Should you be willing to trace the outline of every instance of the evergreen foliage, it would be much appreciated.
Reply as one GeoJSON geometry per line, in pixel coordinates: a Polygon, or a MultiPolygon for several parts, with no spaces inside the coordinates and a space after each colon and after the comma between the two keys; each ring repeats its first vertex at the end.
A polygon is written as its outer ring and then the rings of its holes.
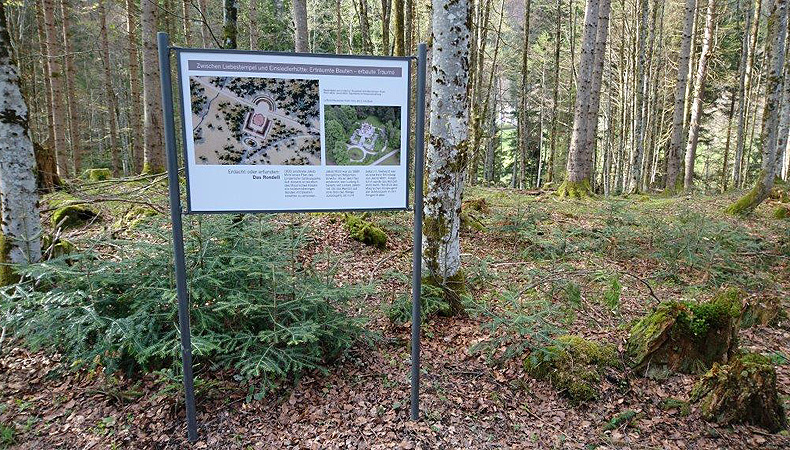
{"type": "MultiPolygon", "coordinates": [[[[331,273],[317,273],[311,266],[300,263],[299,254],[305,243],[305,227],[281,225],[272,220],[246,216],[239,220],[224,216],[199,219],[198,229],[187,233],[187,270],[190,287],[192,342],[197,365],[231,368],[244,378],[277,379],[311,369],[321,369],[351,346],[361,331],[360,321],[347,316],[337,309],[347,300],[363,291],[361,287],[337,287],[331,273]]],[[[2,292],[1,321],[33,349],[46,349],[59,352],[75,367],[104,367],[106,371],[178,367],[180,363],[177,309],[169,231],[161,219],[153,218],[140,230],[147,238],[134,241],[116,241],[117,253],[109,257],[90,251],[20,268],[23,279],[19,284],[2,292]]]]}

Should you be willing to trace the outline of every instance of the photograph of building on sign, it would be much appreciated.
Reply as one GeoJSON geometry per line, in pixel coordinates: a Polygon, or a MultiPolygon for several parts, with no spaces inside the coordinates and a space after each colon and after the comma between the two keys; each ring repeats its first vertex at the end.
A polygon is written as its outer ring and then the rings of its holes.
{"type": "Polygon", "coordinates": [[[399,165],[401,156],[401,106],[335,105],[325,105],[324,109],[326,161],[327,165],[399,165]]]}
{"type": "Polygon", "coordinates": [[[190,76],[190,90],[195,158],[196,164],[209,165],[320,165],[319,80],[237,77],[190,76]]]}

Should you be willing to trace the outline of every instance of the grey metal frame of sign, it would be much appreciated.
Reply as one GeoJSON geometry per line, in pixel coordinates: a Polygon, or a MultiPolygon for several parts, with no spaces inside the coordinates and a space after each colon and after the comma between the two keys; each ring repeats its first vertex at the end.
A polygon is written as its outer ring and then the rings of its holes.
{"type": "MultiPolygon", "coordinates": [[[[170,47],[168,34],[161,32],[157,34],[162,92],[162,102],[167,160],[170,209],[172,223],[175,272],[184,384],[188,439],[193,442],[197,440],[197,427],[192,360],[188,293],[187,287],[181,204],[175,129],[170,57],[171,49],[178,55],[188,49],[170,47]]],[[[419,300],[421,289],[423,193],[425,112],[426,63],[427,45],[422,43],[418,45],[417,64],[417,81],[415,153],[414,169],[415,173],[412,292],[412,299],[419,300]]],[[[413,421],[419,419],[420,332],[421,310],[420,301],[412,301],[411,357],[411,395],[410,416],[413,421]]],[[[210,49],[193,49],[201,52],[255,54],[279,54],[346,58],[350,56],[315,54],[254,52],[210,49]]],[[[354,56],[354,58],[413,60],[415,57],[388,57],[354,56]]],[[[219,213],[231,214],[245,212],[286,212],[282,211],[215,211],[219,213]]],[[[407,169],[407,208],[386,208],[375,210],[399,210],[408,209],[408,173],[407,169]]],[[[178,58],[179,92],[182,96],[181,88],[180,58],[178,58]]],[[[314,212],[318,210],[301,211],[289,210],[287,212],[314,212]]],[[[183,101],[181,107],[182,125],[184,115],[183,101]]],[[[407,119],[407,137],[410,132],[410,125],[407,119]]],[[[184,149],[184,161],[187,166],[186,150],[184,149]]],[[[207,213],[188,210],[187,213],[207,213]]],[[[412,92],[409,80],[409,98],[412,92]]],[[[410,111],[410,100],[407,104],[407,111],[410,111]]],[[[408,163],[408,138],[406,158],[408,163]]],[[[188,169],[184,171],[188,179],[188,169]]],[[[409,64],[409,76],[412,69],[409,64]]]]}
{"type": "MultiPolygon", "coordinates": [[[[415,57],[403,57],[360,55],[319,54],[311,53],[277,52],[213,49],[170,47],[175,51],[176,56],[179,97],[182,101],[180,111],[181,121],[184,125],[186,112],[183,106],[184,93],[182,91],[182,68],[180,54],[185,53],[207,53],[253,55],[294,56],[316,57],[342,59],[367,59],[382,60],[411,61],[415,57]]],[[[203,211],[193,210],[191,203],[189,167],[187,163],[188,159],[186,145],[183,145],[183,155],[186,184],[187,214],[224,214],[257,213],[300,212],[326,212],[349,211],[397,211],[409,209],[409,170],[407,170],[405,207],[379,208],[367,208],[357,209],[353,208],[311,209],[241,210],[203,211]]],[[[406,107],[408,117],[411,110],[411,65],[407,65],[407,85],[408,96],[406,107]]],[[[407,119],[405,159],[408,165],[410,150],[410,135],[411,121],[407,119]]],[[[182,126],[182,142],[186,143],[188,138],[186,128],[182,126]]]]}

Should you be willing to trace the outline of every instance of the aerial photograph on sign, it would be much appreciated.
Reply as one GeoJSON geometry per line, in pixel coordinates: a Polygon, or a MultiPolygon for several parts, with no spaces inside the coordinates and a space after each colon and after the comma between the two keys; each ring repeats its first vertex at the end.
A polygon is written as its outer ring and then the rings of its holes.
{"type": "Polygon", "coordinates": [[[242,77],[190,76],[190,86],[195,160],[197,164],[208,165],[321,165],[319,102],[319,80],[242,77]]]}
{"type": "Polygon", "coordinates": [[[335,105],[325,105],[324,110],[326,161],[327,165],[399,165],[401,156],[401,106],[335,105]]]}

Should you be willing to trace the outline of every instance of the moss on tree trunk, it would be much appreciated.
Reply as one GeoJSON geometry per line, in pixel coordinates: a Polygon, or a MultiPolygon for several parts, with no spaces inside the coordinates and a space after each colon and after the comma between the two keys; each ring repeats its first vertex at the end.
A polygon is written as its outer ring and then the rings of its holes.
{"type": "Polygon", "coordinates": [[[585,179],[577,182],[565,180],[557,189],[557,195],[561,198],[581,199],[594,197],[589,180],[585,179]]]}
{"type": "Polygon", "coordinates": [[[691,395],[692,402],[699,404],[702,416],[707,420],[723,424],[748,423],[762,427],[772,432],[777,432],[787,427],[787,419],[777,391],[776,380],[776,372],[773,365],[769,359],[759,354],[746,354],[735,358],[730,365],[714,365],[695,386],[691,395]]]}
{"type": "Polygon", "coordinates": [[[6,238],[4,234],[0,230],[0,287],[11,285],[19,281],[19,275],[13,270],[13,266],[11,266],[10,254],[12,247],[10,242],[6,238]]]}
{"type": "Polygon", "coordinates": [[[733,356],[737,346],[737,336],[740,315],[742,292],[734,289],[720,291],[710,302],[698,304],[682,302],[666,302],[659,305],[649,314],[634,325],[631,329],[627,344],[627,352],[631,358],[634,370],[652,378],[662,378],[674,371],[686,373],[698,373],[710,367],[714,362],[726,362],[733,356]]]}

